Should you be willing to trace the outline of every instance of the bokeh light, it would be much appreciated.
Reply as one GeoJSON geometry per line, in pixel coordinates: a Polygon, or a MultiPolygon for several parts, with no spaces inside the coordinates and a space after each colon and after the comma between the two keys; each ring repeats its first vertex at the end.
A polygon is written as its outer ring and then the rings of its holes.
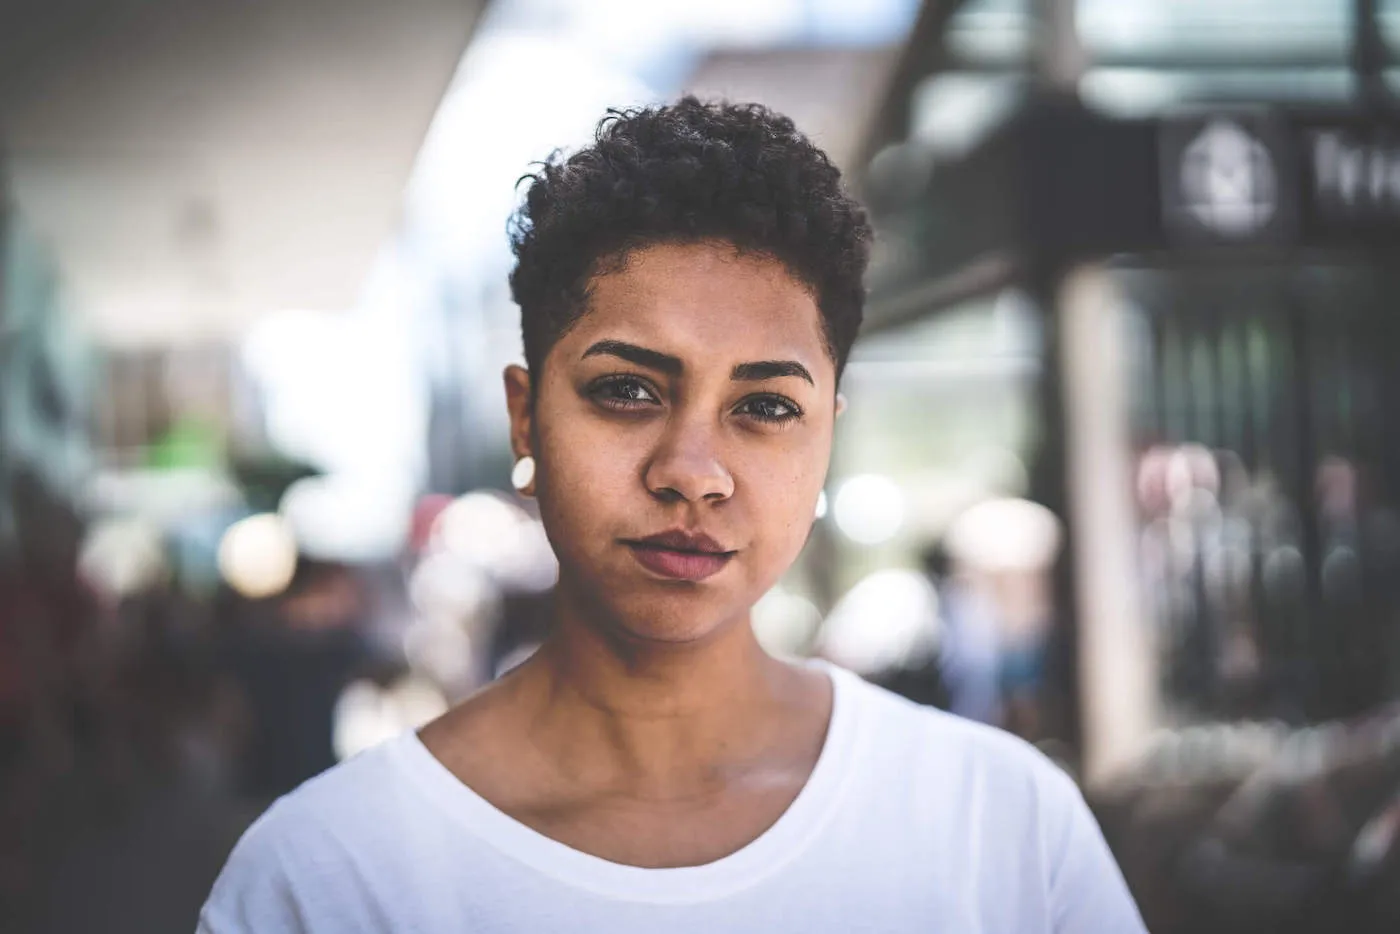
{"type": "Polygon", "coordinates": [[[297,565],[297,545],[294,535],[284,519],[275,514],[258,514],[235,522],[225,533],[218,549],[218,565],[221,573],[230,586],[248,599],[262,599],[282,593],[292,581],[297,565]]]}
{"type": "Polygon", "coordinates": [[[835,497],[834,514],[838,528],[855,542],[868,545],[880,544],[894,537],[904,523],[906,506],[903,492],[895,482],[886,476],[875,474],[854,476],[842,483],[835,497]]]}

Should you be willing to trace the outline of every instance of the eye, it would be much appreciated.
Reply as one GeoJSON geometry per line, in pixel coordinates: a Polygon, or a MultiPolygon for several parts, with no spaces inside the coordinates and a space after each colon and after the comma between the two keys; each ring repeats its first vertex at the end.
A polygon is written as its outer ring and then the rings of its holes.
{"type": "Polygon", "coordinates": [[[743,401],[735,411],[739,414],[748,416],[762,422],[773,424],[784,424],[800,417],[802,413],[795,403],[783,397],[775,395],[761,395],[751,397],[743,401]]]}
{"type": "Polygon", "coordinates": [[[660,404],[657,396],[644,381],[636,377],[617,375],[602,378],[591,385],[588,391],[588,395],[605,407],[616,409],[634,409],[646,406],[660,404]]]}

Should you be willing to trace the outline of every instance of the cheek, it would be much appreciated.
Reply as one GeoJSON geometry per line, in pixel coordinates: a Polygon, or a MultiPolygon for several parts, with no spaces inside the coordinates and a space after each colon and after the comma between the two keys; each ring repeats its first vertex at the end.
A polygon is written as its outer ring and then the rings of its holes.
{"type": "Polygon", "coordinates": [[[766,458],[760,463],[748,465],[750,508],[765,538],[770,544],[768,551],[787,560],[794,558],[804,545],[815,516],[815,504],[825,478],[829,446],[818,441],[783,453],[781,457],[766,458]]]}
{"type": "Polygon", "coordinates": [[[615,521],[620,501],[635,483],[637,454],[598,421],[571,414],[540,426],[538,437],[539,478],[537,482],[537,495],[546,522],[577,531],[601,529],[615,521]]]}

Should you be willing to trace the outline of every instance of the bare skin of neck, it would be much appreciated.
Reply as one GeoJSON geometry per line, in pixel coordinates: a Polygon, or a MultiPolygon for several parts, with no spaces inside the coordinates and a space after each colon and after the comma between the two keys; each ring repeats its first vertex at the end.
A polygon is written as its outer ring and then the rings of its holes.
{"type": "Polygon", "coordinates": [[[761,835],[786,811],[811,775],[824,741],[832,706],[830,680],[821,672],[799,668],[771,658],[759,646],[746,619],[726,625],[700,644],[639,644],[602,635],[599,629],[561,608],[551,636],[531,659],[419,732],[429,751],[476,793],[518,822],[573,848],[618,863],[653,868],[699,865],[730,855],[761,835]]]}

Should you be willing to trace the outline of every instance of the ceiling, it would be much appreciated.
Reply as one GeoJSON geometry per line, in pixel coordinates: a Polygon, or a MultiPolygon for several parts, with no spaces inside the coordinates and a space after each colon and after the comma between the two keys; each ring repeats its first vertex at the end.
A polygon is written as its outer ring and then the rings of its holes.
{"type": "Polygon", "coordinates": [[[685,83],[685,90],[706,99],[760,102],[791,118],[844,171],[858,176],[860,148],[868,129],[869,117],[885,92],[899,53],[899,48],[799,47],[755,50],[723,50],[706,56],[685,83]]]}
{"type": "Polygon", "coordinates": [[[339,309],[352,303],[376,251],[394,226],[414,157],[468,43],[484,0],[8,0],[0,13],[0,137],[16,203],[25,222],[51,249],[60,267],[67,303],[103,342],[130,347],[228,340],[261,313],[286,308],[339,309]]]}

